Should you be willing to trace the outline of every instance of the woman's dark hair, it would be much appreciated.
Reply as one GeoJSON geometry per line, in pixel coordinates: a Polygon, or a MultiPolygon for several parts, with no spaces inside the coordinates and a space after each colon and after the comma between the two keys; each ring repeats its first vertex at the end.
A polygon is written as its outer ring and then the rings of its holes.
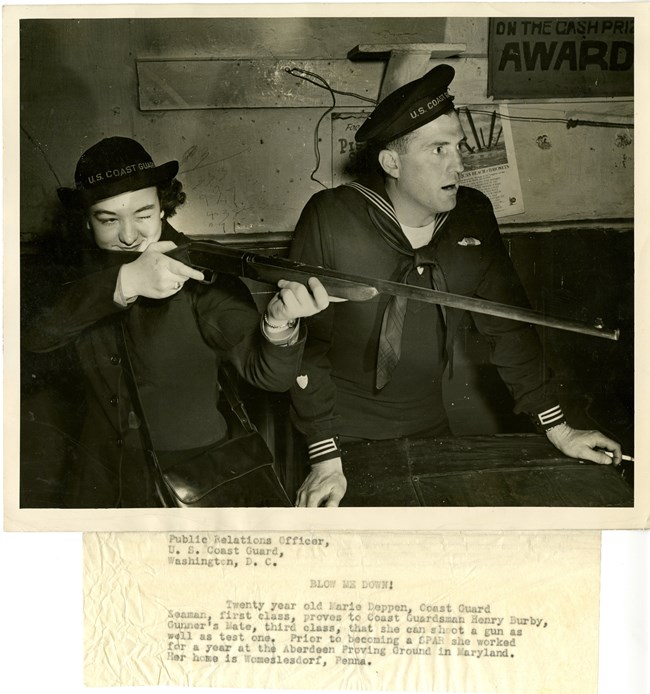
{"type": "MultiPolygon", "coordinates": [[[[161,209],[165,213],[165,217],[170,217],[174,215],[179,207],[185,203],[186,199],[186,195],[182,189],[183,187],[181,182],[177,178],[158,184],[156,187],[161,209]]],[[[74,220],[87,215],[88,210],[83,205],[80,200],[77,204],[68,206],[67,209],[70,214],[70,218],[74,220]]]]}
{"type": "Polygon", "coordinates": [[[172,217],[176,212],[177,208],[184,204],[186,200],[186,195],[183,191],[181,182],[176,179],[157,185],[157,190],[161,208],[166,218],[172,217]]]}
{"type": "Polygon", "coordinates": [[[52,226],[52,240],[59,243],[61,249],[77,249],[80,247],[94,247],[95,245],[92,233],[87,227],[87,214],[83,207],[79,205],[60,206],[54,214],[52,226]],[[80,231],[82,232],[81,239],[81,244],[79,239],[80,231]]]}

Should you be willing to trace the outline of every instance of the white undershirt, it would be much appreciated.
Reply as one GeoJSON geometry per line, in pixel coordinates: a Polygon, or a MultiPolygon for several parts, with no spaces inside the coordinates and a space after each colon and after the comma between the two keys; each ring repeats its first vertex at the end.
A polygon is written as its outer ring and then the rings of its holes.
{"type": "Polygon", "coordinates": [[[401,227],[406,237],[413,248],[417,249],[427,245],[431,241],[434,231],[436,221],[435,219],[429,224],[422,227],[411,227],[401,224],[401,227]]]}

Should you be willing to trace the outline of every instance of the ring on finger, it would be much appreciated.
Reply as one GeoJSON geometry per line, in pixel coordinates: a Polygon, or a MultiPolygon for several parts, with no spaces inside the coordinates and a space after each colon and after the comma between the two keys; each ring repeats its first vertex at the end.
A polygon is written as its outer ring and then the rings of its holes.
{"type": "Polygon", "coordinates": [[[181,288],[181,283],[177,281],[174,286],[175,289],[177,290],[181,288]]]}

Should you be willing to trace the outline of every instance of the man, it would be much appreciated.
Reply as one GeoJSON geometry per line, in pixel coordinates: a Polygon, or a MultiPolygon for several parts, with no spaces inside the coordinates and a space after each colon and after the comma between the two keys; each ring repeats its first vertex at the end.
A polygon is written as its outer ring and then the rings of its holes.
{"type": "MultiPolygon", "coordinates": [[[[295,231],[290,257],[306,263],[504,303],[526,305],[526,297],[503,244],[489,199],[478,191],[459,185],[465,137],[448,88],[455,72],[451,66],[441,65],[393,92],[380,103],[356,133],[356,141],[367,145],[364,154],[377,169],[355,182],[315,194],[304,209],[295,231]]],[[[444,436],[450,433],[442,399],[441,382],[444,370],[453,367],[453,339],[462,311],[382,296],[365,303],[337,303],[310,321],[310,334],[300,375],[291,391],[293,422],[306,437],[312,469],[298,493],[298,506],[338,505],[346,489],[338,438],[373,440],[410,436],[444,436]]],[[[573,430],[566,422],[542,357],[536,331],[529,325],[473,313],[476,326],[492,345],[492,360],[513,395],[516,412],[527,412],[563,454],[604,464],[621,461],[620,445],[597,432],[573,430]],[[610,450],[612,458],[596,448],[610,450]]]]}
{"type": "MultiPolygon", "coordinates": [[[[85,248],[79,262],[70,262],[71,273],[58,300],[34,323],[23,341],[30,350],[43,353],[73,342],[86,379],[88,407],[79,449],[80,465],[73,507],[160,506],[156,491],[158,481],[146,456],[150,437],[159,459],[171,464],[201,455],[206,456],[228,439],[227,424],[216,406],[219,395],[217,372],[222,360],[229,359],[244,379],[261,388],[278,391],[287,390],[297,374],[305,338],[298,319],[322,310],[328,303],[327,293],[316,279],[310,280],[310,289],[296,283],[280,281],[280,291],[270,300],[262,321],[249,291],[237,277],[218,277],[213,285],[202,284],[203,274],[165,254],[188,239],[167,222],[186,197],[176,176],[179,162],[171,161],[157,167],[142,145],[129,138],[110,137],[94,145],[81,156],[75,172],[75,188],[59,188],[59,197],[79,221],[73,246],[85,248]]],[[[257,496],[253,480],[240,505],[270,505],[257,496]]]]}

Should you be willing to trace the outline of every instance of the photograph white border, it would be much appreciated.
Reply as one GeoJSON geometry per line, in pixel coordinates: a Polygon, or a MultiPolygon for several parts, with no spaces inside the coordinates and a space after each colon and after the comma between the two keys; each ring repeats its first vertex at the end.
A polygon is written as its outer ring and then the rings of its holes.
{"type": "MultiPolygon", "coordinates": [[[[562,12],[579,16],[635,16],[635,181],[648,181],[648,163],[641,154],[650,151],[648,128],[639,127],[647,120],[648,79],[650,73],[649,6],[644,3],[502,3],[467,3],[448,5],[441,3],[320,4],[303,3],[299,4],[191,5],[165,4],[115,5],[5,6],[3,19],[4,175],[4,355],[5,362],[4,443],[5,528],[9,530],[142,530],[200,529],[283,530],[291,528],[344,530],[387,529],[602,529],[647,527],[649,522],[650,496],[648,436],[640,436],[648,417],[642,395],[650,385],[648,362],[637,358],[644,353],[648,328],[648,313],[639,281],[635,287],[636,317],[636,419],[637,423],[635,505],[630,508],[419,508],[268,509],[124,509],[102,510],[19,509],[19,319],[18,284],[19,256],[19,182],[15,162],[20,161],[18,127],[19,106],[18,23],[21,18],[177,17],[328,16],[470,16],[556,16],[562,12]]],[[[650,252],[642,237],[648,225],[648,195],[635,196],[635,233],[636,278],[642,278],[650,252]]]]}

